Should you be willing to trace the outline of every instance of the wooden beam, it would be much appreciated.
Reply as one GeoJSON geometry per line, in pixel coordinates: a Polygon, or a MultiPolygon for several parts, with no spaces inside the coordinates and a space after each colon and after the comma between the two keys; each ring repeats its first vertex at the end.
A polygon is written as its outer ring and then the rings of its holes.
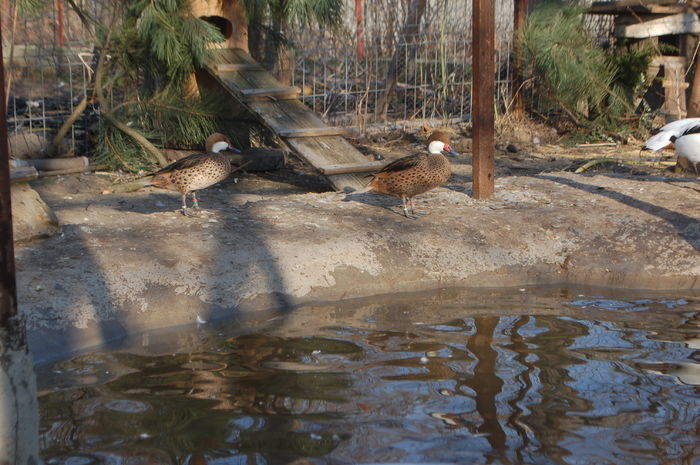
{"type": "Polygon", "coordinates": [[[301,128],[280,130],[278,133],[281,137],[302,137],[344,135],[351,133],[352,131],[346,128],[332,127],[313,127],[311,128],[301,128]]]}
{"type": "MultiPolygon", "coordinates": [[[[9,329],[10,322],[17,314],[16,282],[11,201],[8,136],[7,138],[7,117],[5,89],[4,63],[0,59],[0,100],[0,331],[0,337],[5,336],[4,331],[9,329]]],[[[2,56],[2,44],[0,40],[0,56],[2,56]]],[[[14,461],[11,455],[8,460],[14,461]]]]}
{"type": "Polygon", "coordinates": [[[353,173],[361,173],[377,171],[384,167],[387,163],[379,161],[375,161],[371,162],[350,164],[346,164],[328,165],[319,169],[323,175],[331,175],[353,173]]]}
{"type": "Polygon", "coordinates": [[[246,102],[265,100],[277,100],[296,99],[300,93],[300,88],[293,86],[291,87],[270,88],[248,89],[244,89],[240,90],[241,94],[246,102]]]}
{"type": "Polygon", "coordinates": [[[472,122],[473,132],[473,167],[472,174],[473,196],[477,199],[485,199],[493,195],[495,190],[494,167],[494,127],[495,123],[494,106],[495,76],[495,9],[493,0],[473,0],[472,32],[473,92],[472,122]]]}
{"type": "Polygon", "coordinates": [[[24,167],[10,170],[10,179],[11,183],[23,182],[35,179],[39,177],[38,172],[35,167],[31,166],[32,167],[24,167]]]}
{"type": "Polygon", "coordinates": [[[256,63],[220,63],[216,65],[216,72],[239,71],[262,71],[265,69],[262,66],[256,63]]]}
{"type": "Polygon", "coordinates": [[[690,12],[680,13],[660,18],[633,24],[616,26],[614,32],[617,37],[626,38],[648,38],[674,34],[693,34],[700,33],[700,22],[695,12],[689,11],[690,12]]]}
{"type": "Polygon", "coordinates": [[[603,1],[593,2],[590,7],[586,12],[588,14],[628,14],[632,12],[639,14],[650,13],[676,13],[686,11],[687,5],[678,3],[678,0],[619,0],[617,1],[603,1]]]}

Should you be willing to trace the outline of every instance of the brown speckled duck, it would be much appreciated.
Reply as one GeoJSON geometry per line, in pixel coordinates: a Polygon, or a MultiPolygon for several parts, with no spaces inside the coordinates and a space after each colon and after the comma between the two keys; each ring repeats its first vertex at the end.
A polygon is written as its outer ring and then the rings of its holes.
{"type": "Polygon", "coordinates": [[[182,193],[182,213],[187,216],[197,216],[187,206],[186,200],[187,194],[192,193],[192,210],[199,210],[199,205],[196,195],[196,191],[206,188],[223,180],[230,174],[231,170],[230,160],[220,152],[224,150],[232,150],[238,153],[238,150],[232,147],[230,139],[221,133],[215,133],[206,138],[206,153],[194,153],[178,160],[153,174],[148,184],[157,187],[182,193]]]}
{"type": "Polygon", "coordinates": [[[402,199],[404,213],[407,218],[415,218],[413,197],[439,186],[448,180],[451,174],[451,166],[449,161],[442,153],[446,153],[453,156],[459,155],[445,143],[439,140],[432,140],[428,146],[429,154],[421,153],[400,158],[390,163],[381,170],[371,176],[373,177],[366,190],[370,192],[381,193],[396,196],[402,199]],[[408,212],[407,199],[411,208],[411,217],[408,212]]]}

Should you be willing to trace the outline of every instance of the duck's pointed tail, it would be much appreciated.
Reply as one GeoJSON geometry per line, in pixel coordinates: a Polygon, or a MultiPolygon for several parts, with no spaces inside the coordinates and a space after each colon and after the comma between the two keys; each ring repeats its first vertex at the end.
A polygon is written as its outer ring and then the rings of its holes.
{"type": "Polygon", "coordinates": [[[650,138],[646,141],[644,146],[642,150],[658,151],[669,145],[673,141],[673,137],[677,133],[674,131],[662,131],[650,138]]]}
{"type": "Polygon", "coordinates": [[[118,193],[132,192],[141,189],[141,188],[153,185],[153,176],[147,176],[131,181],[124,183],[118,184],[114,184],[111,188],[112,192],[120,192],[118,193]]]}

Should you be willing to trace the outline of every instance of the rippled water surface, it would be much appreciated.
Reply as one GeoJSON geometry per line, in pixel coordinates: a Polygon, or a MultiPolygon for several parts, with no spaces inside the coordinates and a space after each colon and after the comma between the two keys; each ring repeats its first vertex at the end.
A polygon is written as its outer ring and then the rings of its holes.
{"type": "Polygon", "coordinates": [[[519,464],[700,464],[700,300],[690,297],[622,294],[614,291],[544,288],[501,291],[445,291],[261,313],[251,318],[138,336],[117,350],[90,352],[39,369],[41,417],[41,448],[48,464],[345,464],[366,463],[519,464]]]}

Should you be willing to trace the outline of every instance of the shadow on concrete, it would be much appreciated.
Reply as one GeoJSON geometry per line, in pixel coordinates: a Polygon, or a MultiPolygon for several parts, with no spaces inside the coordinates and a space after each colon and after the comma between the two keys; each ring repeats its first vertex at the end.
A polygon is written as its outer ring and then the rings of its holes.
{"type": "MultiPolygon", "coordinates": [[[[266,242],[265,236],[276,224],[256,217],[253,209],[227,204],[226,200],[236,196],[235,192],[221,190],[218,185],[200,192],[199,198],[205,212],[196,218],[186,217],[179,212],[180,198],[177,194],[154,192],[136,196],[105,196],[87,201],[61,200],[52,203],[62,210],[86,211],[84,224],[71,221],[63,226],[63,234],[35,243],[23,261],[27,270],[33,272],[51,267],[66,268],[65,280],[56,280],[56,291],[75,301],[88,302],[96,315],[82,315],[71,317],[87,323],[88,327],[78,328],[69,323],[51,328],[38,328],[30,333],[30,347],[38,364],[61,358],[96,345],[109,349],[118,347],[124,338],[150,329],[143,321],[148,321],[150,312],[170,312],[168,306],[180,299],[191,298],[200,310],[192,315],[191,323],[212,321],[237,316],[235,280],[220,279],[213,285],[215,279],[207,280],[207,276],[225,276],[234,266],[238,272],[242,263],[255,269],[255,279],[266,278],[267,284],[259,287],[271,290],[256,307],[275,309],[280,316],[286,314],[296,305],[288,296],[284,277],[275,255],[266,242]],[[119,293],[110,285],[109,269],[128,274],[128,258],[121,264],[117,255],[114,263],[103,263],[109,256],[96,253],[99,242],[119,241],[124,245],[124,254],[138,254],[168,271],[187,261],[188,249],[176,249],[168,243],[169,227],[178,228],[179,235],[186,235],[189,229],[200,234],[205,226],[208,238],[196,245],[196,265],[203,278],[195,282],[205,284],[199,289],[176,295],[171,288],[157,284],[157,279],[146,284],[147,288],[141,291],[134,285],[134,298],[143,305],[143,311],[119,310],[124,304],[113,300],[119,293]],[[161,223],[149,224],[146,236],[129,225],[129,214],[147,215],[160,212],[173,214],[161,223]],[[90,209],[98,206],[113,210],[120,216],[107,225],[89,221],[90,209]],[[253,263],[237,262],[227,250],[238,247],[256,251],[253,263]],[[70,259],[81,258],[82,276],[78,278],[70,259]],[[157,307],[148,299],[150,295],[159,297],[157,307]],[[242,237],[246,238],[244,244],[236,243],[242,237]]],[[[52,319],[64,320],[72,308],[60,308],[60,300],[51,301],[50,288],[40,300],[53,304],[50,317],[42,316],[43,324],[52,319]]],[[[284,325],[284,319],[276,318],[274,325],[284,325]]],[[[152,315],[167,323],[162,315],[152,315]]],[[[132,302],[129,307],[139,306],[132,302]]],[[[183,321],[174,321],[175,326],[183,321]]]]}
{"type": "Polygon", "coordinates": [[[637,209],[666,221],[676,229],[679,235],[691,245],[691,246],[700,252],[700,241],[697,236],[697,232],[700,231],[700,221],[687,215],[656,205],[610,189],[599,186],[578,182],[567,178],[545,174],[540,174],[533,177],[560,183],[586,192],[603,196],[637,209]]]}

